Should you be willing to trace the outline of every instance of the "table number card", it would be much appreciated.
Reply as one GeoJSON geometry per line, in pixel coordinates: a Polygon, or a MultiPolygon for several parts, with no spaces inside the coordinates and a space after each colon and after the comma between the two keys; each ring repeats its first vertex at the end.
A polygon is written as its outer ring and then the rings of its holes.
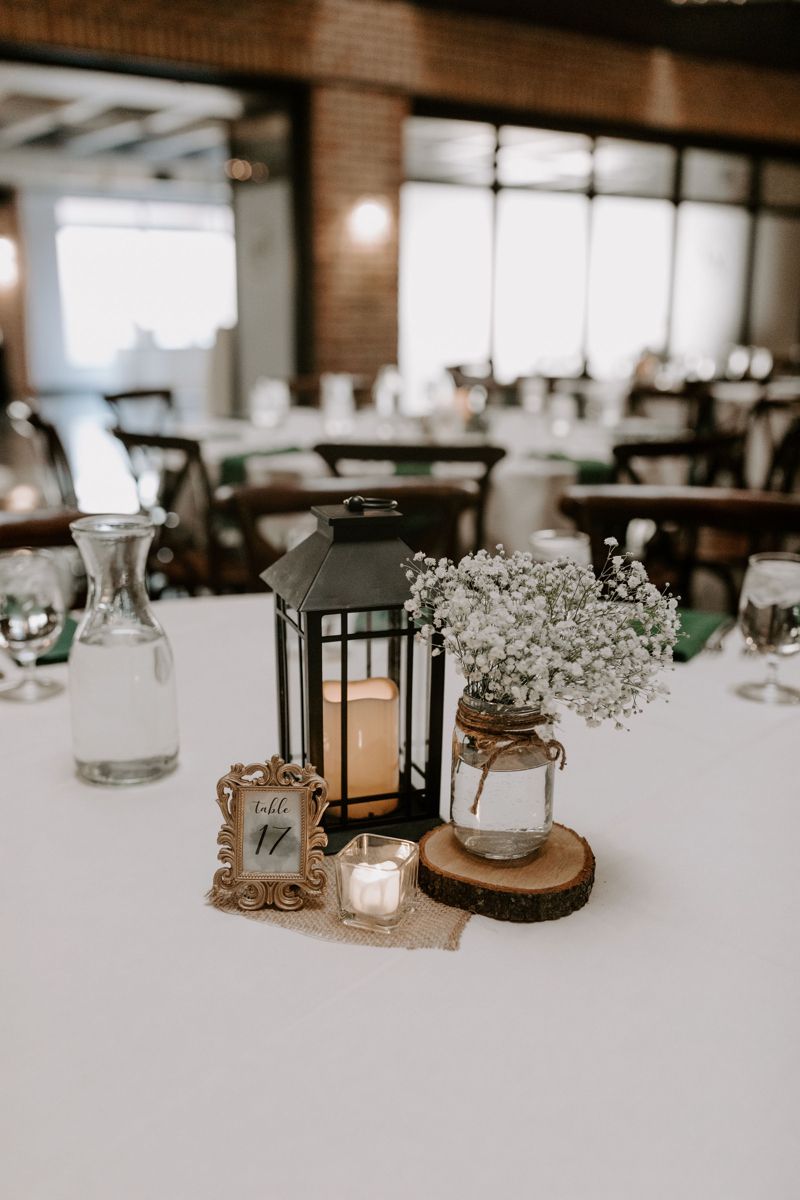
{"type": "Polygon", "coordinates": [[[240,909],[251,910],[271,906],[287,910],[301,909],[306,896],[320,895],[326,882],[322,864],[327,837],[320,823],[327,804],[327,785],[312,766],[300,767],[273,756],[268,762],[246,765],[238,763],[217,783],[217,800],[225,820],[217,839],[220,848],[218,858],[224,864],[215,874],[211,894],[211,901],[233,901],[240,909]]]}

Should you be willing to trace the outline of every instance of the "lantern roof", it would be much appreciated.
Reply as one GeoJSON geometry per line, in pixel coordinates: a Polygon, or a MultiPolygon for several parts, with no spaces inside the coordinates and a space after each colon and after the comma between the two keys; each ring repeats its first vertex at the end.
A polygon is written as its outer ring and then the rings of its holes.
{"type": "Polygon", "coordinates": [[[367,509],[352,512],[342,504],[311,508],[318,522],[316,531],[262,573],[261,577],[276,594],[298,612],[364,611],[402,606],[410,593],[405,573],[406,563],[413,553],[399,535],[403,516],[396,510],[367,509]]]}

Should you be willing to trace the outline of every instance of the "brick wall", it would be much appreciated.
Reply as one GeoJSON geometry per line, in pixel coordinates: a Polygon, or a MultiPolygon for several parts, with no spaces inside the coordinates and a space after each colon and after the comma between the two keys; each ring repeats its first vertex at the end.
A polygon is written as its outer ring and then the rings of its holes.
{"type": "Polygon", "coordinates": [[[237,0],[233,5],[214,0],[68,0],[4,0],[0,10],[0,41],[28,46],[57,47],[129,60],[190,64],[325,84],[340,82],[416,96],[516,108],[523,112],[633,123],[667,130],[772,140],[800,146],[800,73],[764,70],[751,65],[696,59],[661,50],[495,19],[433,11],[395,0],[237,0]]]}
{"type": "Polygon", "coordinates": [[[660,50],[488,18],[464,16],[418,8],[401,0],[238,0],[233,4],[202,0],[4,0],[0,10],[0,41],[36,54],[38,48],[90,56],[99,62],[215,68],[234,75],[303,81],[311,85],[313,331],[317,369],[367,370],[396,356],[396,216],[401,167],[400,125],[413,97],[507,109],[540,121],[555,117],[679,133],[768,141],[800,147],[800,73],[763,70],[744,64],[705,61],[660,50]],[[356,251],[346,240],[345,221],[353,202],[366,193],[384,196],[395,221],[388,242],[368,253],[356,251]]]}
{"type": "Polygon", "coordinates": [[[0,340],[5,339],[5,366],[12,395],[24,395],[28,389],[28,375],[25,349],[24,326],[24,289],[25,269],[21,244],[17,206],[13,197],[1,196],[0,201],[0,237],[10,239],[18,246],[18,260],[19,280],[13,285],[0,288],[0,340]]]}
{"type": "Polygon", "coordinates": [[[320,369],[372,373],[382,364],[396,360],[398,195],[402,176],[402,123],[409,106],[403,97],[372,91],[323,86],[313,89],[311,113],[312,246],[314,269],[313,321],[316,362],[320,369]],[[358,245],[347,225],[355,204],[366,197],[386,202],[390,213],[390,230],[374,245],[358,245]]]}

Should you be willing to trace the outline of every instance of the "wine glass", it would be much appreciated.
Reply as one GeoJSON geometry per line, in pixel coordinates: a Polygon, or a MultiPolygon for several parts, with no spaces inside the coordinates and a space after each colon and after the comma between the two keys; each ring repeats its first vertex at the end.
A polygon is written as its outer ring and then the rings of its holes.
{"type": "Polygon", "coordinates": [[[36,658],[55,644],[64,625],[64,603],[59,574],[54,557],[47,552],[23,549],[0,555],[0,645],[4,646],[22,669],[22,678],[16,683],[0,691],[0,699],[28,702],[38,701],[63,690],[63,685],[51,679],[38,677],[36,673],[36,658]]]}
{"type": "Polygon", "coordinates": [[[778,683],[778,658],[800,652],[800,555],[776,552],[754,554],[749,558],[740,599],[739,620],[747,645],[766,656],[767,673],[764,682],[742,684],[735,689],[739,695],[747,699],[774,704],[800,704],[800,690],[778,683]]]}

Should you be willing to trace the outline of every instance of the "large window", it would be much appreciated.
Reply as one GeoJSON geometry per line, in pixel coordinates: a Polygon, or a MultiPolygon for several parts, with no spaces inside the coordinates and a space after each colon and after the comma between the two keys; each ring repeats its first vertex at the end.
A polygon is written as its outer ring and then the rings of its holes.
{"type": "Polygon", "coordinates": [[[588,231],[588,200],[583,196],[505,190],[498,196],[497,219],[494,356],[498,371],[510,378],[527,373],[532,359],[542,365],[542,370],[558,374],[574,374],[581,369],[584,319],[583,304],[575,301],[583,295],[588,231]]]}
{"type": "Polygon", "coordinates": [[[143,335],[150,338],[155,347],[166,350],[211,347],[219,328],[232,326],[236,320],[236,279],[232,213],[225,205],[67,197],[56,202],[56,249],[67,361],[78,367],[109,367],[120,352],[132,349],[143,335]]]}
{"type": "Polygon", "coordinates": [[[645,350],[669,356],[691,369],[720,370],[732,345],[744,341],[768,346],[778,358],[791,354],[800,340],[800,166],[787,160],[754,160],[742,154],[624,139],[455,120],[415,117],[406,126],[406,182],[402,193],[400,256],[400,364],[416,392],[446,366],[491,361],[496,378],[506,382],[527,374],[577,375],[584,371],[598,378],[624,378],[645,350]]]}
{"type": "Polygon", "coordinates": [[[705,356],[718,362],[730,346],[739,340],[743,324],[747,260],[751,220],[743,208],[688,201],[678,208],[676,264],[671,352],[682,359],[705,356]]]}
{"type": "Polygon", "coordinates": [[[433,184],[420,190],[408,189],[403,197],[403,228],[413,230],[413,236],[406,240],[400,263],[400,306],[404,316],[400,326],[400,358],[412,367],[416,387],[423,388],[440,374],[445,364],[485,360],[490,352],[492,253],[491,228],[492,192],[471,186],[456,188],[433,184]]]}
{"type": "Polygon", "coordinates": [[[628,372],[643,348],[662,348],[667,342],[669,318],[668,303],[673,232],[673,216],[670,204],[664,200],[609,196],[597,196],[593,203],[588,278],[588,310],[586,330],[586,356],[591,374],[597,377],[620,377],[628,372]]]}

